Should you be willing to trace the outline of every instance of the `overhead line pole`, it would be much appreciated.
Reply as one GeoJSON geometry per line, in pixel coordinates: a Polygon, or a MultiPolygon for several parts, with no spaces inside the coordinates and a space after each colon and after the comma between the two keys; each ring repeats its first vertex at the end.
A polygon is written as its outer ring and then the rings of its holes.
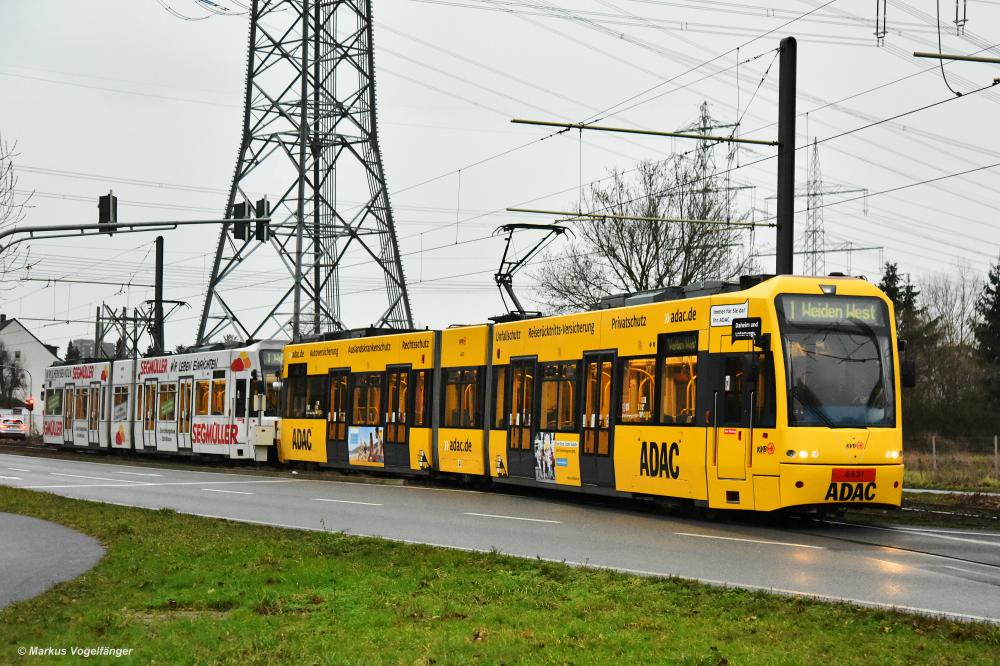
{"type": "Polygon", "coordinates": [[[776,274],[793,274],[794,242],[794,205],[796,94],[797,44],[794,37],[785,37],[780,44],[779,80],[777,194],[777,204],[776,217],[777,225],[776,274]]]}

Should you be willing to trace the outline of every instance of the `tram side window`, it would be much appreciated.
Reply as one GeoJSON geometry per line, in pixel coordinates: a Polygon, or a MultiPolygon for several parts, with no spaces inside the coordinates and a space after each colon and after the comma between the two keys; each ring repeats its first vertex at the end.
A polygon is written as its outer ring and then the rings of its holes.
{"type": "Polygon", "coordinates": [[[206,416],[209,412],[210,393],[209,382],[206,380],[198,380],[195,385],[195,414],[198,416],[206,416]]]}
{"type": "Polygon", "coordinates": [[[383,373],[359,373],[354,376],[354,384],[352,394],[352,423],[356,425],[381,425],[381,402],[383,379],[383,373]]]}
{"type": "Polygon", "coordinates": [[[225,415],[226,411],[226,379],[224,370],[217,370],[213,372],[213,377],[211,387],[211,414],[216,416],[225,415]]]}
{"type": "Polygon", "coordinates": [[[775,405],[776,404],[773,359],[771,353],[758,353],[757,358],[758,376],[754,400],[754,427],[774,427],[776,419],[775,405]]]}
{"type": "Polygon", "coordinates": [[[656,360],[652,357],[627,359],[622,361],[622,374],[621,423],[649,423],[653,421],[656,378],[656,360]]]}
{"type": "Polygon", "coordinates": [[[177,387],[176,383],[162,383],[159,388],[158,421],[173,421],[176,417],[176,399],[177,387]]]}
{"type": "Polygon", "coordinates": [[[156,384],[152,383],[145,384],[145,422],[144,429],[152,431],[155,427],[156,403],[156,384]]]}
{"type": "Polygon", "coordinates": [[[482,422],[480,372],[480,368],[449,368],[444,371],[444,408],[443,421],[445,427],[453,427],[474,428],[481,427],[482,422]]]}
{"type": "Polygon", "coordinates": [[[247,398],[247,379],[237,379],[235,383],[235,417],[242,418],[246,416],[247,398]]]}
{"type": "Polygon", "coordinates": [[[696,423],[696,392],[698,369],[698,332],[662,335],[659,342],[660,357],[660,393],[659,420],[660,424],[691,425],[696,423]]]}
{"type": "Polygon", "coordinates": [[[493,412],[492,425],[492,429],[500,429],[504,428],[504,416],[506,408],[506,386],[507,366],[499,366],[494,369],[493,404],[492,414],[493,412]]]}
{"type": "Polygon", "coordinates": [[[143,416],[143,390],[141,385],[137,386],[136,398],[134,406],[134,421],[138,422],[142,420],[143,416]]]}
{"type": "Polygon", "coordinates": [[[287,390],[286,388],[287,401],[285,415],[289,418],[304,418],[306,410],[306,397],[307,389],[306,364],[299,364],[289,365],[288,369],[287,390]]]}
{"type": "Polygon", "coordinates": [[[307,375],[306,381],[305,417],[314,418],[325,418],[326,412],[325,406],[327,402],[326,375],[307,375]]]}
{"type": "Polygon", "coordinates": [[[63,395],[61,390],[50,390],[46,392],[45,410],[45,414],[54,416],[62,414],[63,395]]]}
{"type": "Polygon", "coordinates": [[[430,380],[430,371],[426,370],[422,370],[413,372],[413,380],[414,384],[413,395],[413,427],[427,427],[430,425],[428,415],[428,402],[427,397],[429,392],[430,380]]]}
{"type": "Polygon", "coordinates": [[[86,419],[88,403],[88,388],[77,388],[75,392],[75,413],[77,419],[81,420],[86,419]]]}
{"type": "Polygon", "coordinates": [[[541,398],[539,422],[540,429],[544,431],[573,431],[576,427],[577,365],[574,361],[563,363],[545,364],[541,366],[541,398]]]}
{"type": "Polygon", "coordinates": [[[117,421],[121,421],[126,419],[128,410],[129,387],[125,386],[116,386],[114,389],[112,415],[112,420],[117,421]]]}

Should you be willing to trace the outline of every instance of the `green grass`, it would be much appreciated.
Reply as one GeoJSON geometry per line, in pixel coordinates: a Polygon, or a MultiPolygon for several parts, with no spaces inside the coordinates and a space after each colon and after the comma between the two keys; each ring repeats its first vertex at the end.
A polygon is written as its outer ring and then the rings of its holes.
{"type": "Polygon", "coordinates": [[[1000,497],[995,497],[972,493],[968,494],[948,494],[914,493],[904,493],[902,510],[893,509],[889,510],[868,508],[849,509],[845,515],[848,521],[869,524],[882,524],[979,529],[1000,532],[1000,497]]]}
{"type": "Polygon", "coordinates": [[[479,554],[328,533],[302,532],[94,503],[0,487],[0,510],[53,520],[97,537],[108,553],[93,570],[38,597],[0,610],[0,663],[16,663],[18,646],[103,646],[135,648],[130,660],[139,663],[535,664],[680,663],[691,664],[814,663],[992,663],[1000,650],[1000,627],[961,623],[709,586],[672,579],[652,579],[486,553],[479,554]]]}
{"type": "Polygon", "coordinates": [[[1000,480],[994,473],[994,462],[992,454],[986,454],[955,451],[944,453],[938,452],[936,469],[931,453],[922,451],[905,451],[904,456],[905,474],[904,481],[906,487],[935,489],[960,490],[974,492],[1000,492],[1000,480]]]}

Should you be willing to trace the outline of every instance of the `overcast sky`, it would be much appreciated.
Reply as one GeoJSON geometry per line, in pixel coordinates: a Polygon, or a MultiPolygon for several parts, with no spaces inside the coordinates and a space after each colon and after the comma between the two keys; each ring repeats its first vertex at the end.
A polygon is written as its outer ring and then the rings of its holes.
{"type": "MultiPolygon", "coordinates": [[[[482,320],[503,310],[492,276],[504,245],[489,235],[500,223],[549,220],[501,212],[507,207],[572,208],[579,186],[645,159],[658,159],[691,144],[663,138],[573,132],[542,141],[544,128],[509,124],[514,116],[576,122],[604,116],[604,124],[674,131],[695,121],[702,100],[721,123],[733,123],[742,114],[741,133],[755,138],[776,139],[778,66],[773,53],[781,36],[794,35],[799,41],[798,145],[822,139],[952,97],[933,61],[912,58],[913,50],[937,51],[935,4],[928,0],[889,3],[885,46],[876,46],[874,4],[868,0],[770,2],[766,8],[747,0],[395,0],[375,2],[375,39],[380,141],[416,322],[434,327],[482,320]]],[[[0,0],[0,134],[18,146],[19,190],[36,192],[26,222],[35,225],[96,221],[96,197],[114,187],[123,221],[221,216],[240,139],[248,25],[245,15],[182,21],[154,0],[0,0]]],[[[999,167],[886,193],[882,191],[1000,163],[999,86],[824,142],[818,148],[825,188],[867,188],[867,200],[853,194],[824,197],[827,245],[885,248],[827,254],[827,267],[879,279],[881,260],[895,261],[915,277],[950,271],[984,272],[998,254],[999,167]]],[[[30,248],[31,268],[6,277],[0,308],[64,351],[68,339],[93,335],[94,309],[103,302],[119,308],[151,298],[153,273],[152,234],[37,241],[30,248]],[[50,278],[107,281],[116,285],[50,283],[50,278]]],[[[168,324],[168,347],[193,341],[218,232],[203,230],[166,234],[166,297],[191,303],[168,324]]],[[[943,51],[1000,56],[1000,0],[968,1],[966,33],[956,37],[953,0],[941,0],[943,51]]],[[[741,192],[739,205],[760,219],[774,214],[775,160],[744,166],[775,151],[741,148],[733,182],[755,186],[741,192]]],[[[954,63],[945,67],[952,88],[967,94],[1000,78],[1000,65],[954,63]]],[[[205,16],[191,0],[169,0],[172,8],[191,17],[205,16]]],[[[774,230],[761,229],[754,239],[762,254],[773,250],[774,230]]],[[[805,150],[797,157],[797,187],[805,188],[805,150]]],[[[247,296],[258,305],[274,294],[264,290],[247,296]]],[[[531,275],[521,273],[517,279],[530,297],[531,275]]],[[[764,269],[773,269],[773,257],[761,258],[764,269]]],[[[365,196],[343,192],[343,201],[365,196]]]]}

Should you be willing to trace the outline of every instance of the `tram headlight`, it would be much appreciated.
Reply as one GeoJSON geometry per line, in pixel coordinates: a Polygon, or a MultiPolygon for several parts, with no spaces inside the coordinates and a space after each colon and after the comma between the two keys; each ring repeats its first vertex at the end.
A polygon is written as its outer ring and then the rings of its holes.
{"type": "Polygon", "coordinates": [[[808,457],[809,453],[803,450],[798,452],[798,454],[800,458],[804,459],[808,457]]]}
{"type": "Polygon", "coordinates": [[[896,450],[892,450],[885,453],[885,457],[888,459],[895,460],[900,458],[901,452],[896,450]]]}
{"type": "Polygon", "coordinates": [[[811,457],[814,458],[818,458],[819,456],[819,451],[817,450],[813,450],[811,453],[811,457]]]}

